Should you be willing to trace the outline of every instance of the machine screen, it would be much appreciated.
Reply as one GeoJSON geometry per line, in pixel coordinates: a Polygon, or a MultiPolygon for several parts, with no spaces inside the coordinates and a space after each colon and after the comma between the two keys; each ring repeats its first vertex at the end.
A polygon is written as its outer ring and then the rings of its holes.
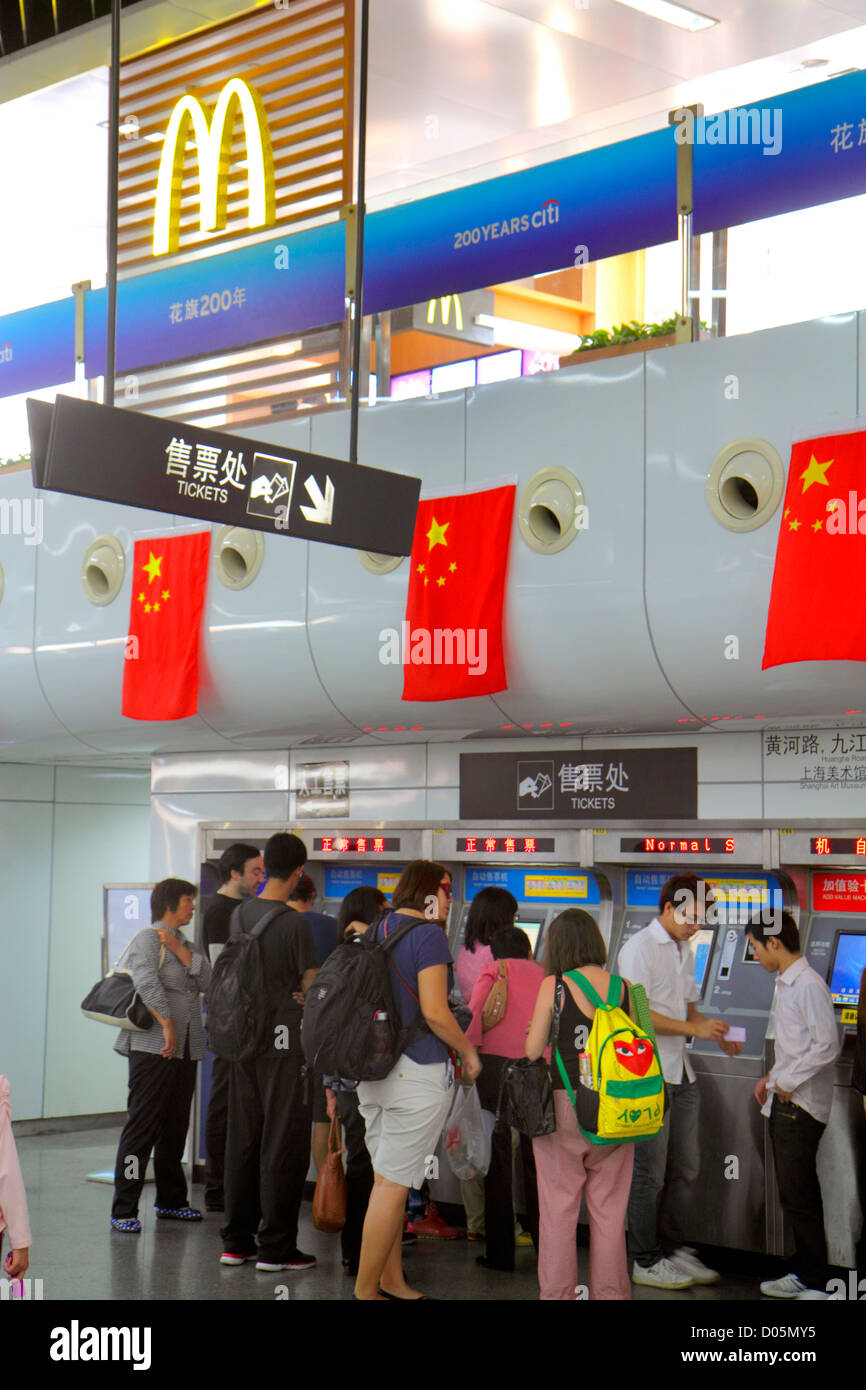
{"type": "Polygon", "coordinates": [[[834,1005],[857,1006],[859,1002],[861,977],[866,964],[866,933],[840,932],[837,937],[836,948],[832,965],[829,988],[834,1005]]]}
{"type": "Polygon", "coordinates": [[[690,944],[693,955],[696,982],[701,998],[703,997],[707,971],[711,957],[716,933],[713,928],[700,928],[690,939],[690,944]]]}
{"type": "Polygon", "coordinates": [[[514,924],[515,926],[526,933],[531,943],[533,955],[534,955],[540,930],[542,925],[539,921],[523,919],[516,917],[514,924]]]}

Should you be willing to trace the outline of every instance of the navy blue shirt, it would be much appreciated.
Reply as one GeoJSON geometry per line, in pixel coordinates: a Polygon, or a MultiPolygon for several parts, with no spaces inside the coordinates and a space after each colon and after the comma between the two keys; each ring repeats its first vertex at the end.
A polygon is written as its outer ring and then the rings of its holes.
{"type": "Polygon", "coordinates": [[[327,958],[336,947],[338,926],[336,919],[330,915],[311,910],[304,910],[303,915],[311,925],[318,963],[321,968],[327,958]]]}
{"type": "MultiPolygon", "coordinates": [[[[434,965],[450,965],[452,960],[449,949],[447,935],[439,924],[397,912],[391,914],[378,926],[376,940],[384,940],[386,927],[389,934],[395,931],[406,921],[414,922],[414,926],[388,956],[393,996],[403,1024],[408,1025],[414,1021],[418,1012],[418,972],[434,965]]],[[[433,1034],[429,1033],[406,1048],[406,1055],[419,1064],[434,1064],[447,1060],[448,1050],[446,1044],[433,1034]]]]}

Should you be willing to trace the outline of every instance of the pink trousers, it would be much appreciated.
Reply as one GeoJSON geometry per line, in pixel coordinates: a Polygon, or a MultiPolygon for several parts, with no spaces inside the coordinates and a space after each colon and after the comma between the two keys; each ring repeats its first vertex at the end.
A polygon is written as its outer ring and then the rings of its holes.
{"type": "Polygon", "coordinates": [[[632,1175],[634,1145],[601,1146],[590,1143],[579,1131],[575,1111],[563,1089],[554,1092],[557,1124],[555,1133],[533,1140],[538,1186],[540,1217],[538,1268],[541,1300],[573,1300],[577,1297],[578,1275],[576,1232],[582,1194],[585,1198],[590,1224],[589,1285],[591,1300],[629,1300],[632,1294],[627,1264],[625,1222],[632,1175]]]}

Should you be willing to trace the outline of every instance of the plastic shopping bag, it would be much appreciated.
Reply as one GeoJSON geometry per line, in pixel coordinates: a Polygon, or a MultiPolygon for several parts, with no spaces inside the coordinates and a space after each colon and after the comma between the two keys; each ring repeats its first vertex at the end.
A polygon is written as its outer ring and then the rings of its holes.
{"type": "Polygon", "coordinates": [[[490,1164],[492,1132],[495,1124],[495,1116],[481,1107],[476,1086],[457,1085],[453,1104],[445,1126],[445,1149],[449,1164],[455,1176],[462,1181],[470,1181],[487,1173],[490,1164]]]}

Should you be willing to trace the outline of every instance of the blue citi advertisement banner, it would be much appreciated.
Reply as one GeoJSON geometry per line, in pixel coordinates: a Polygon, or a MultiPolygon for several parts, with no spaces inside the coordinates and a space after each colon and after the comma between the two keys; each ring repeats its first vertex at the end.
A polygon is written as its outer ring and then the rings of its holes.
{"type": "Polygon", "coordinates": [[[576,265],[676,239],[676,150],[672,131],[668,129],[382,211],[368,218],[366,229],[364,313],[373,313],[417,303],[435,297],[576,265]]]}
{"type": "MultiPolygon", "coordinates": [[[[337,223],[118,282],[117,343],[117,373],[190,357],[203,356],[341,321],[345,313],[345,236],[343,223],[337,223]]],[[[86,365],[88,377],[104,374],[106,343],[106,289],[87,294],[86,317],[86,365]]]]}
{"type": "Polygon", "coordinates": [[[0,317],[0,397],[12,396],[45,386],[65,384],[75,379],[74,343],[75,325],[75,300],[71,297],[0,317]]]}
{"type": "MultiPolygon", "coordinates": [[[[364,311],[368,314],[425,302],[442,296],[601,259],[676,239],[676,137],[671,127],[639,137],[369,215],[366,224],[364,311]]],[[[345,223],[339,222],[121,281],[118,288],[118,372],[227,351],[340,321],[345,313],[345,223]]],[[[695,121],[689,135],[694,145],[694,233],[701,233],[866,193],[866,74],[858,72],[695,121]]],[[[74,298],[0,317],[0,397],[72,381],[74,374],[74,298]]],[[[105,290],[87,294],[85,368],[91,379],[105,371],[105,290]]]]}
{"type": "MultiPolygon", "coordinates": [[[[866,73],[858,72],[706,118],[694,124],[694,233],[699,234],[866,193],[866,73]]],[[[818,247],[816,256],[832,249],[818,247]]]]}

